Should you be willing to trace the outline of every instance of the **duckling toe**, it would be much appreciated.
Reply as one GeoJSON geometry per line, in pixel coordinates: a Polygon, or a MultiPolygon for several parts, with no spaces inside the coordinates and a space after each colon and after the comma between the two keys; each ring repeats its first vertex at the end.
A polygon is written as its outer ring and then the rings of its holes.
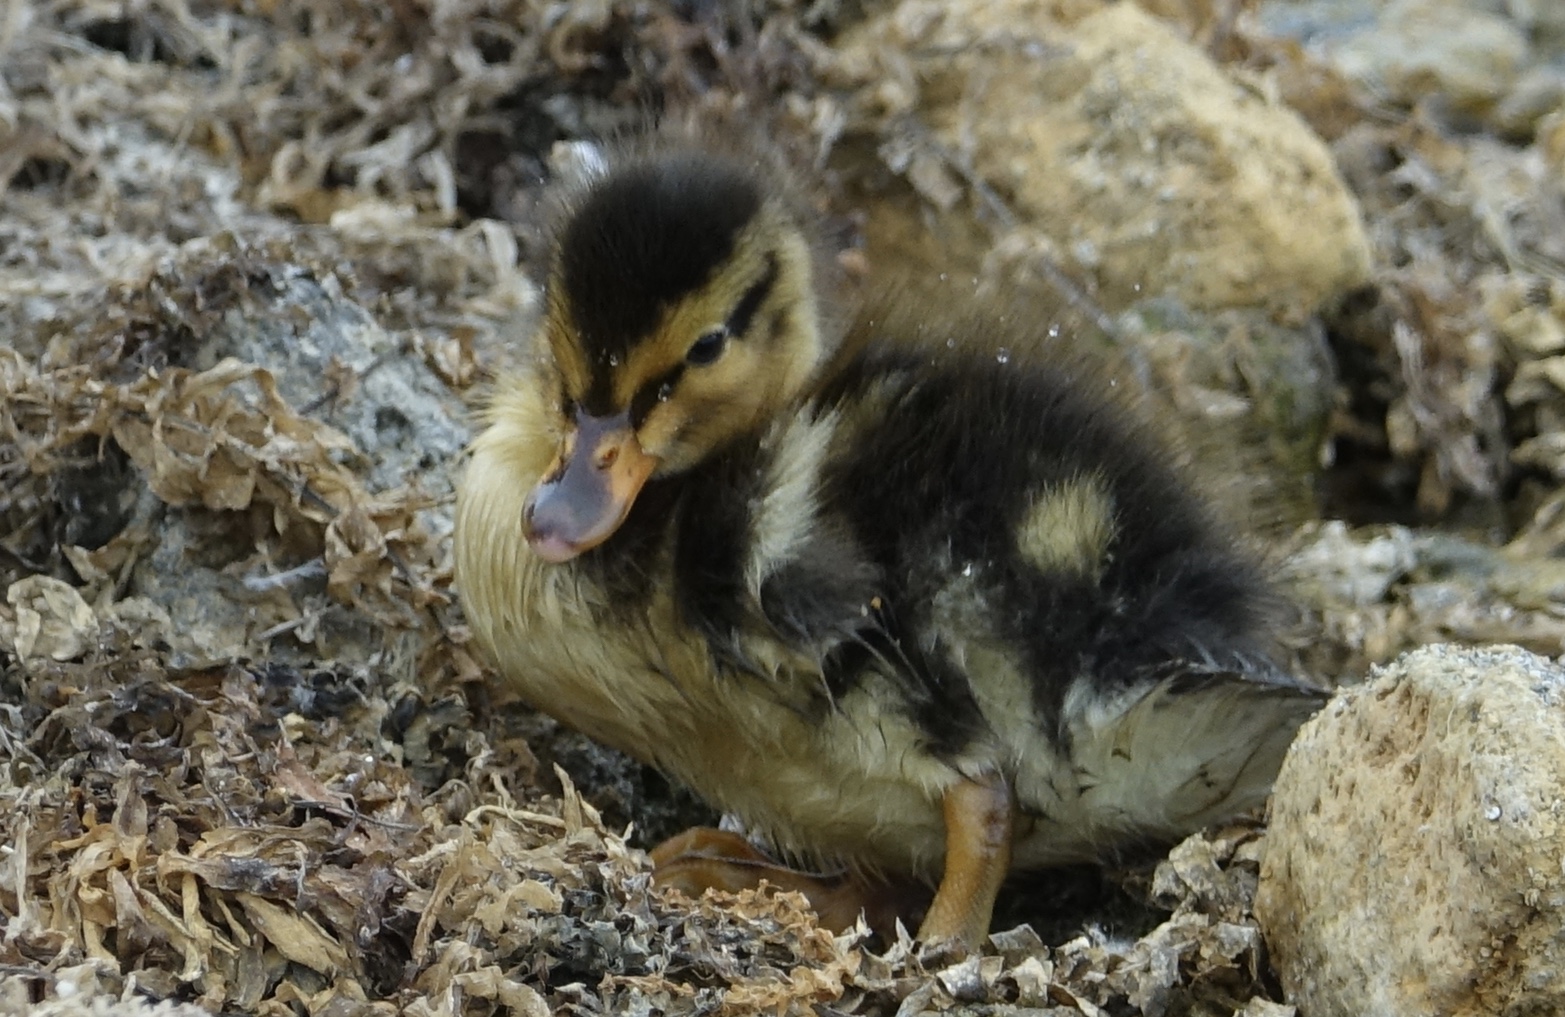
{"type": "Polygon", "coordinates": [[[837,934],[853,928],[862,917],[872,930],[888,940],[894,935],[897,921],[910,922],[922,912],[929,896],[927,889],[911,881],[889,882],[849,873],[822,875],[807,872],[778,863],[737,833],[704,827],[690,829],[663,842],[651,851],[655,881],[661,886],[675,888],[689,896],[698,897],[710,888],[732,893],[759,887],[763,881],[780,889],[804,894],[822,926],[837,934]]]}

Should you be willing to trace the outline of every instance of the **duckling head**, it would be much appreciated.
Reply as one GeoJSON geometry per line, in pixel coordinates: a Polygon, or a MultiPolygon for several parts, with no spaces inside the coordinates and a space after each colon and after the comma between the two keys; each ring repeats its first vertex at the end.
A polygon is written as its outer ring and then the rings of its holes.
{"type": "Polygon", "coordinates": [[[622,523],[647,481],[687,471],[727,444],[756,430],[805,391],[826,356],[814,287],[814,249],[797,214],[757,173],[739,161],[704,153],[674,152],[636,158],[589,181],[565,203],[548,282],[541,345],[558,385],[550,400],[562,438],[552,463],[525,502],[524,525],[532,550],[547,561],[564,562],[606,541],[622,523]]]}

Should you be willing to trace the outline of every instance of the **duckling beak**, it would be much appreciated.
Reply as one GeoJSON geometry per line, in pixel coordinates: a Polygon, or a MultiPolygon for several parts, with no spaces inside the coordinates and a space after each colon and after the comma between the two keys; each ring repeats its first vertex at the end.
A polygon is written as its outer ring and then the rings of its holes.
{"type": "Polygon", "coordinates": [[[623,522],[641,488],[657,466],[658,459],[643,452],[626,412],[612,417],[595,417],[578,412],[574,434],[567,437],[555,462],[529,496],[524,509],[524,526],[529,544],[536,555],[552,563],[563,563],[604,542],[623,522]]]}

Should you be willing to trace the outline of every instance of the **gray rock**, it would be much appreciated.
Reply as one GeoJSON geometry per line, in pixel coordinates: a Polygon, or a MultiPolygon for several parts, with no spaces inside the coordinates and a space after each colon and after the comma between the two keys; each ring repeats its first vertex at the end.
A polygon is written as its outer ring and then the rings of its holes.
{"type": "Polygon", "coordinates": [[[372,491],[389,490],[415,480],[429,493],[444,500],[451,492],[451,471],[444,465],[460,454],[470,435],[461,401],[414,351],[405,348],[402,338],[383,329],[367,310],[340,292],[334,280],[321,281],[302,271],[282,275],[267,316],[250,307],[231,311],[191,356],[188,366],[205,371],[227,356],[266,367],[277,380],[279,393],[297,410],[342,430],[370,461],[367,487],[372,491]]]}

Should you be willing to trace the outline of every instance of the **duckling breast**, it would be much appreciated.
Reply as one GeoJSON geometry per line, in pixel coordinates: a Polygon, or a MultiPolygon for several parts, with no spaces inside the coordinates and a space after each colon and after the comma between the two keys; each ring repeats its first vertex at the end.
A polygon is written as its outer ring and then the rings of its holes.
{"type": "Polygon", "coordinates": [[[667,489],[649,491],[650,518],[634,519],[607,545],[562,565],[544,562],[527,545],[517,499],[547,469],[532,416],[514,406],[477,440],[459,492],[454,552],[457,579],[475,640],[526,702],[590,736],[659,768],[768,837],[783,851],[820,862],[936,875],[944,838],[939,795],[955,775],[919,749],[920,730],[897,705],[897,696],[864,677],[845,701],[834,703],[820,663],[864,618],[874,594],[873,575],[839,560],[819,501],[821,480],[839,422],[832,414],[789,420],[744,454],[685,485],[677,499],[667,489]],[[831,632],[818,628],[827,611],[806,605],[829,590],[831,632]],[[812,593],[798,589],[807,574],[812,593]]]}

